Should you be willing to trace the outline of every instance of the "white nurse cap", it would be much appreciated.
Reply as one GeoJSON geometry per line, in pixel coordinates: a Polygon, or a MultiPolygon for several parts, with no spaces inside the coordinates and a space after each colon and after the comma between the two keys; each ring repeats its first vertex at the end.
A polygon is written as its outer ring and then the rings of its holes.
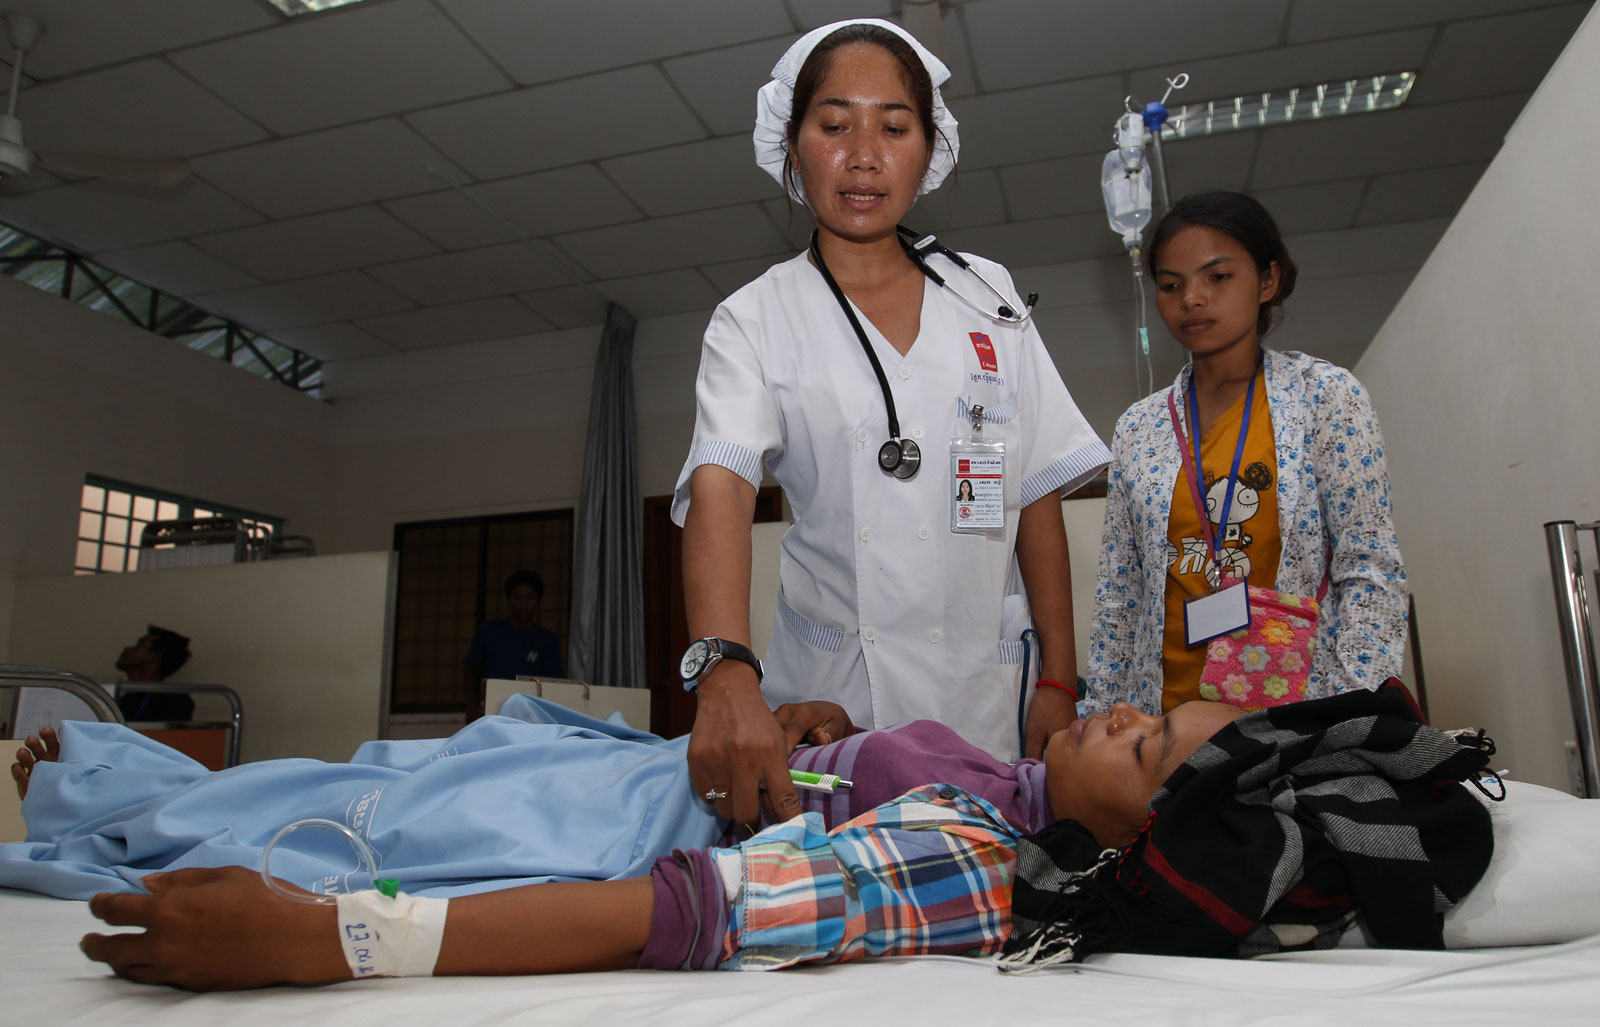
{"type": "Polygon", "coordinates": [[[932,158],[919,187],[918,196],[935,190],[955,167],[959,148],[956,120],[944,103],[939,86],[949,79],[950,73],[944,63],[901,27],[885,20],[867,18],[836,22],[810,31],[793,44],[772,70],[773,79],[759,90],[753,139],[756,163],[788,190],[791,196],[803,205],[808,205],[799,184],[785,181],[784,169],[788,153],[787,124],[792,111],[795,81],[805,61],[820,42],[839,29],[854,25],[873,25],[888,30],[906,41],[924,65],[932,82],[933,122],[941,137],[934,138],[932,158]]]}

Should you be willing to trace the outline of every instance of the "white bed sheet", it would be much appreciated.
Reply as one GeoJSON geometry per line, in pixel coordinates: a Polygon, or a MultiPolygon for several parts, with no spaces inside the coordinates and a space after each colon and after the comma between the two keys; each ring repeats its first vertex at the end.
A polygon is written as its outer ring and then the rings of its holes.
{"type": "Polygon", "coordinates": [[[1339,1025],[1343,1027],[1412,1027],[1417,1024],[1594,1024],[1600,1021],[1600,948],[1563,952],[1507,968],[1481,965],[1515,949],[1432,953],[1343,950],[1253,962],[1126,956],[1098,957],[1096,964],[1130,973],[1180,979],[1159,981],[1063,970],[1011,977],[980,961],[932,958],[762,973],[672,973],[636,971],[548,977],[381,980],[310,989],[277,989],[231,994],[195,995],[116,980],[78,952],[77,939],[97,924],[83,904],[0,889],[0,1023],[99,1026],[140,1023],[179,1027],[317,1022],[349,1025],[447,1024],[451,1027],[498,1023],[698,1027],[739,1022],[812,1023],[848,1018],[848,1023],[912,1027],[1060,1022],[1076,1025],[1339,1025]],[[1348,992],[1445,965],[1472,970],[1379,997],[1348,997],[1348,992]]]}

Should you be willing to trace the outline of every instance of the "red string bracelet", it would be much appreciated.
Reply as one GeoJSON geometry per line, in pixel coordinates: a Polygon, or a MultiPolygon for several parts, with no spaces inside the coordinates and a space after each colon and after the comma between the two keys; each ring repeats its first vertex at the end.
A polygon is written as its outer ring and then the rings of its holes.
{"type": "Polygon", "coordinates": [[[1049,679],[1041,679],[1035,682],[1035,688],[1047,686],[1052,687],[1067,692],[1072,698],[1074,702],[1081,701],[1081,697],[1076,688],[1071,687],[1055,680],[1049,679]]]}

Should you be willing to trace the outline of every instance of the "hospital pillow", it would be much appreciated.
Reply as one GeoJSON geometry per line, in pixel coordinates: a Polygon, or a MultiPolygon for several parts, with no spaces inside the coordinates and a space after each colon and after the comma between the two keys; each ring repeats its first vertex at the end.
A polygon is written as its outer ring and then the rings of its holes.
{"type": "MultiPolygon", "coordinates": [[[[1445,947],[1456,949],[1562,943],[1600,931],[1600,800],[1580,800],[1564,792],[1524,782],[1508,781],[1506,801],[1497,804],[1484,800],[1491,812],[1495,851],[1484,877],[1460,904],[1444,916],[1445,947]]],[[[1368,947],[1370,943],[1359,926],[1343,937],[1340,947],[1368,947]]]]}

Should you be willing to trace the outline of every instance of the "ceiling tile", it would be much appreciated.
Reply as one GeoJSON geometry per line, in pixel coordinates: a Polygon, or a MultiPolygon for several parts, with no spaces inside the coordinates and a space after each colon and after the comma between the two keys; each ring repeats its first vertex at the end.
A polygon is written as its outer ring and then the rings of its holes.
{"type": "Polygon", "coordinates": [[[1367,178],[1353,178],[1309,185],[1257,191],[1252,194],[1267,208],[1284,234],[1314,232],[1351,227],[1367,185],[1367,178]]]}
{"type": "Polygon", "coordinates": [[[609,280],[597,283],[598,289],[637,318],[662,316],[698,311],[711,311],[721,302],[722,296],[696,269],[686,268],[677,270],[609,280]]]}
{"type": "Polygon", "coordinates": [[[550,323],[513,298],[506,296],[366,318],[357,322],[357,326],[404,350],[427,349],[529,334],[550,330],[550,323]]]}
{"type": "Polygon", "coordinates": [[[757,91],[769,80],[771,70],[794,40],[786,35],[754,43],[712,50],[666,61],[662,67],[685,99],[716,135],[741,134],[747,136],[753,131],[757,91]]]}
{"type": "Polygon", "coordinates": [[[761,276],[771,267],[788,258],[780,254],[703,265],[700,270],[722,294],[724,298],[761,276]]]}
{"type": "Polygon", "coordinates": [[[94,180],[80,182],[0,200],[0,221],[40,234],[81,251],[96,252],[127,248],[257,222],[260,216],[205,183],[193,178],[172,188],[141,187],[94,180]]]}
{"type": "Polygon", "coordinates": [[[887,0],[791,0],[791,4],[805,31],[838,21],[856,18],[871,17],[892,19],[892,8],[900,5],[893,5],[887,0]]]}
{"type": "Polygon", "coordinates": [[[54,78],[231,35],[276,25],[281,19],[264,4],[228,3],[207,0],[17,0],[8,7],[33,11],[45,23],[46,33],[35,51],[27,59],[28,72],[44,78],[54,78]]]}
{"type": "MultiPolygon", "coordinates": [[[[1277,45],[1288,0],[1210,0],[1202,7],[1172,4],[1171,0],[1120,0],[1116,3],[1063,3],[1058,0],[992,0],[967,9],[965,19],[979,83],[989,91],[1120,71],[1131,54],[1145,65],[1166,64],[1277,45]]],[[[1120,102],[1101,113],[1108,127],[1122,108],[1120,102]]]]}
{"type": "Polygon", "coordinates": [[[810,236],[815,227],[815,220],[807,208],[785,196],[766,200],[761,205],[772,223],[786,242],[786,250],[793,252],[804,250],[808,245],[810,236]]]}
{"type": "Polygon", "coordinates": [[[1434,28],[1421,28],[1294,46],[1286,46],[1177,65],[1148,68],[1131,73],[1131,94],[1141,103],[1160,99],[1167,89],[1166,79],[1182,71],[1191,77],[1185,89],[1173,91],[1167,106],[1229,98],[1240,95],[1374,74],[1419,69],[1435,35],[1434,28]]]}
{"type": "Polygon", "coordinates": [[[270,336],[281,329],[375,315],[409,308],[412,303],[360,272],[348,271],[300,280],[214,294],[198,298],[196,304],[221,316],[231,318],[270,336]]]}
{"type": "Polygon", "coordinates": [[[250,275],[185,242],[174,241],[95,255],[97,260],[131,279],[175,295],[188,296],[240,288],[261,283],[250,275]]]}
{"type": "Polygon", "coordinates": [[[1269,337],[1272,346],[1288,349],[1303,349],[1316,353],[1333,351],[1337,347],[1349,347],[1362,352],[1380,329],[1414,277],[1416,269],[1414,265],[1400,270],[1352,275],[1348,277],[1303,280],[1284,307],[1284,319],[1269,337]]]}
{"type": "MultiPolygon", "coordinates": [[[[1055,309],[1103,303],[1109,300],[1131,300],[1135,293],[1130,263],[1126,256],[1107,258],[1097,258],[1040,266],[1011,268],[1013,278],[1019,289],[1039,292],[1040,298],[1039,309],[1055,309]]],[[[1127,323],[1132,324],[1132,311],[1130,305],[1127,323]]]]}
{"type": "Polygon", "coordinates": [[[1424,66],[1408,102],[1423,104],[1504,93],[1530,91],[1537,87],[1592,5],[1587,2],[1528,12],[1456,23],[1447,26],[1424,66]]]}
{"type": "Polygon", "coordinates": [[[751,139],[745,135],[719,138],[602,161],[599,167],[650,216],[657,216],[766,199],[779,190],[777,183],[753,161],[751,139]]]}
{"type": "Polygon", "coordinates": [[[782,252],[787,244],[758,206],[748,205],[674,216],[560,236],[556,241],[576,262],[601,279],[614,278],[760,254],[782,252]]]}
{"type": "Polygon", "coordinates": [[[197,237],[195,244],[266,281],[282,281],[435,252],[435,246],[376,206],[350,208],[197,237]]]}
{"type": "Polygon", "coordinates": [[[1548,5],[1549,0],[1408,0],[1398,3],[1393,0],[1340,0],[1333,2],[1301,0],[1293,5],[1287,28],[1287,42],[1296,43],[1314,39],[1354,35],[1404,27],[1470,18],[1548,5]]]}
{"type": "Polygon", "coordinates": [[[347,322],[335,322],[278,330],[271,335],[274,340],[301,350],[323,361],[345,360],[391,353],[395,352],[395,347],[378,339],[347,322]]]}
{"type": "Polygon", "coordinates": [[[1356,218],[1356,223],[1362,225],[1454,216],[1461,207],[1487,167],[1486,163],[1471,164],[1376,176],[1371,182],[1356,218]]]}
{"type": "Polygon", "coordinates": [[[1243,191],[1248,180],[1252,162],[1262,136],[1261,132],[1236,132],[1171,141],[1163,144],[1162,151],[1166,163],[1168,182],[1174,198],[1191,192],[1221,190],[1243,191]]]}
{"type": "Polygon", "coordinates": [[[1122,109],[1125,92],[1121,75],[1023,89],[969,98],[951,108],[960,121],[960,160],[962,169],[1024,163],[1073,154],[1105,152],[1111,148],[1111,129],[1117,115],[1122,109]]]}
{"type": "Polygon", "coordinates": [[[446,175],[465,176],[400,120],[391,118],[316,132],[206,156],[192,161],[197,173],[226,192],[275,217],[292,217],[324,210],[442,189],[447,182],[428,171],[431,166],[446,175]]]}
{"type": "Polygon", "coordinates": [[[690,18],[681,5],[654,0],[608,0],[604,3],[508,3],[503,0],[440,0],[445,8],[461,27],[510,74],[523,84],[540,83],[790,32],[793,24],[778,0],[696,0],[690,18]]]}
{"type": "Polygon", "coordinates": [[[905,223],[923,232],[941,232],[958,227],[998,223],[1007,219],[1006,206],[1000,190],[998,174],[993,170],[960,170],[933,192],[919,198],[906,216],[905,223]]]}
{"type": "Polygon", "coordinates": [[[34,149],[155,159],[185,157],[253,142],[266,137],[265,131],[163,61],[151,59],[61,80],[28,90],[21,99],[19,114],[24,119],[26,144],[34,149]]]}
{"type": "Polygon", "coordinates": [[[379,4],[365,4],[308,18],[291,19],[274,29],[178,52],[171,60],[221,97],[281,135],[303,132],[503,90],[512,84],[443,14],[424,0],[393,0],[379,4]]]}
{"type": "Polygon", "coordinates": [[[1331,278],[1390,271],[1414,271],[1422,266],[1448,226],[1448,218],[1378,226],[1287,235],[1284,242],[1297,264],[1302,279],[1331,278]]]}
{"type": "Polygon", "coordinates": [[[1010,166],[999,171],[1011,217],[1020,220],[1084,212],[1101,209],[1103,202],[1100,183],[1103,154],[1086,154],[1077,156],[1010,166]]]}
{"type": "Polygon", "coordinates": [[[431,109],[410,115],[407,119],[427,138],[478,179],[490,179],[674,144],[705,137],[699,123],[656,68],[641,66],[431,109]]]}
{"type": "Polygon", "coordinates": [[[605,300],[599,295],[581,286],[570,285],[556,288],[539,290],[520,294],[517,298],[558,328],[563,329],[602,324],[605,319],[605,300]]]}
{"type": "Polygon", "coordinates": [[[536,237],[638,219],[639,211],[595,166],[584,164],[464,188],[495,213],[491,214],[455,188],[384,203],[385,208],[437,243],[451,250],[468,249],[507,241],[515,236],[499,219],[507,220],[523,236],[536,237]]]}
{"type": "Polygon", "coordinates": [[[1122,253],[1120,239],[1111,233],[1102,214],[1090,213],[998,225],[952,230],[945,238],[945,243],[960,251],[974,253],[1011,267],[1051,264],[1122,253]]]}
{"type": "Polygon", "coordinates": [[[1359,115],[1317,123],[1276,127],[1263,133],[1252,178],[1252,188],[1266,188],[1356,176],[1379,171],[1398,171],[1487,160],[1494,155],[1527,98],[1523,94],[1359,115]]]}
{"type": "Polygon", "coordinates": [[[374,277],[418,303],[429,306],[511,294],[526,290],[570,281],[558,266],[522,242],[512,242],[462,252],[443,254],[373,267],[368,270],[374,277]]]}

